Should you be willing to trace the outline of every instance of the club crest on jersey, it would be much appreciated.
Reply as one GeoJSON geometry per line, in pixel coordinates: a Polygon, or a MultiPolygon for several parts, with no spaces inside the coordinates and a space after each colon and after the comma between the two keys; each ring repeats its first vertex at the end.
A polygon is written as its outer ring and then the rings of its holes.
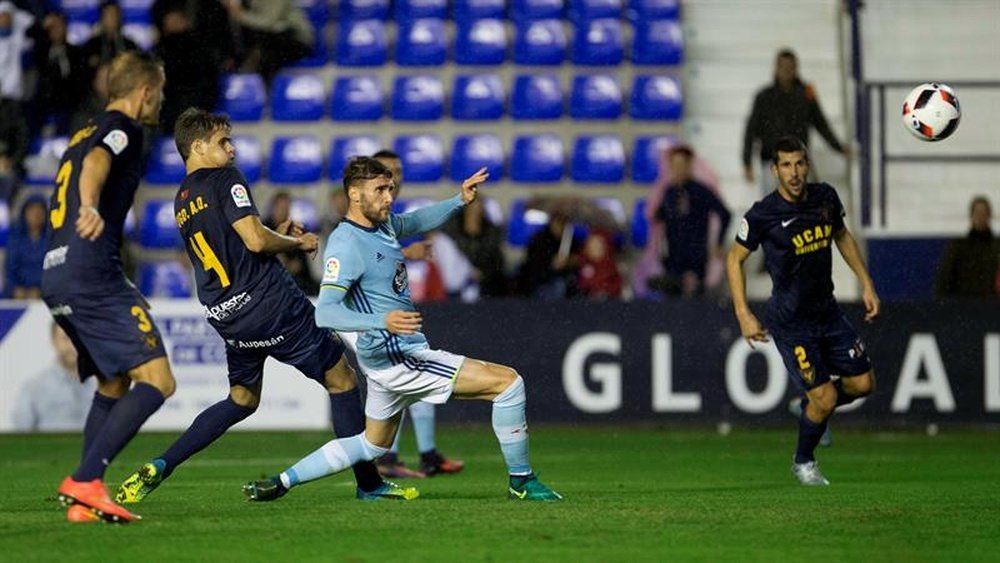
{"type": "Polygon", "coordinates": [[[393,290],[400,295],[404,293],[408,288],[407,270],[403,261],[397,261],[396,264],[395,273],[393,279],[393,290]]]}
{"type": "Polygon", "coordinates": [[[749,224],[746,218],[743,218],[740,223],[737,234],[738,238],[742,240],[746,241],[749,233],[749,224]]]}
{"type": "Polygon", "coordinates": [[[251,202],[246,187],[240,184],[234,184],[231,189],[232,199],[237,207],[251,207],[251,202]]]}
{"type": "Polygon", "coordinates": [[[103,139],[103,142],[110,148],[115,155],[119,155],[128,145],[129,140],[127,134],[123,131],[119,129],[111,130],[103,139]]]}
{"type": "Polygon", "coordinates": [[[333,283],[339,281],[340,263],[336,257],[332,257],[326,260],[324,270],[324,274],[322,279],[322,283],[333,283]]]}

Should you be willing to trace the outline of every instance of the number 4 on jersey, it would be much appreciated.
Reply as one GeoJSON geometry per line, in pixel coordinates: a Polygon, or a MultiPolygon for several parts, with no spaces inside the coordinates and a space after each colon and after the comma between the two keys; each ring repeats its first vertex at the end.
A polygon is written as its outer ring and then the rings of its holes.
{"type": "Polygon", "coordinates": [[[214,252],[208,244],[201,230],[193,234],[189,241],[195,254],[201,261],[206,272],[210,271],[214,271],[219,278],[221,286],[224,288],[230,286],[230,280],[223,266],[214,252]]]}

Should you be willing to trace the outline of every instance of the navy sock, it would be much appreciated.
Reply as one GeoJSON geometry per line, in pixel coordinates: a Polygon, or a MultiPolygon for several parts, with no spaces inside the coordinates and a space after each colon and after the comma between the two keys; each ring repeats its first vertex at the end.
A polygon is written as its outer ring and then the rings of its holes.
{"type": "Polygon", "coordinates": [[[211,406],[198,415],[189,428],[168,449],[160,458],[166,463],[164,478],[169,477],[175,468],[193,455],[200,451],[216,440],[231,427],[254,413],[256,408],[238,405],[229,397],[211,406]]]}
{"type": "Polygon", "coordinates": [[[83,430],[83,449],[81,453],[81,464],[87,452],[107,418],[108,414],[117,402],[117,398],[109,397],[100,393],[95,391],[91,407],[90,407],[83,430]]]}
{"type": "Polygon", "coordinates": [[[796,464],[807,463],[815,460],[814,452],[821,438],[827,427],[827,420],[820,423],[816,423],[810,420],[803,410],[799,423],[799,433],[795,461],[796,464]]]}
{"type": "Polygon", "coordinates": [[[111,409],[79,466],[73,476],[74,481],[84,482],[102,478],[107,467],[114,458],[136,433],[145,421],[160,408],[165,399],[163,395],[157,388],[145,383],[136,383],[111,409]]]}
{"type": "MultiPolygon", "coordinates": [[[[331,419],[335,435],[341,438],[345,438],[364,433],[365,423],[359,387],[345,392],[329,395],[331,410],[331,419]]],[[[374,463],[370,461],[356,463],[352,467],[358,487],[364,491],[369,492],[379,487],[383,482],[374,463]]]]}
{"type": "Polygon", "coordinates": [[[851,403],[859,397],[848,394],[844,388],[843,380],[842,378],[832,382],[837,394],[836,406],[841,406],[851,403]]]}

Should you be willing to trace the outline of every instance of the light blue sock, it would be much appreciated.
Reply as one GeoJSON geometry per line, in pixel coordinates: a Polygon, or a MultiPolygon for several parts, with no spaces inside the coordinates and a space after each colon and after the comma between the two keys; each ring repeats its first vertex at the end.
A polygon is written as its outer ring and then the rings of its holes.
{"type": "Polygon", "coordinates": [[[414,428],[419,453],[430,452],[436,448],[435,439],[435,405],[422,401],[418,401],[409,407],[409,411],[414,428]]]}
{"type": "Polygon", "coordinates": [[[329,441],[320,448],[303,458],[288,469],[280,474],[280,479],[283,485],[288,488],[342,471],[361,461],[369,461],[383,454],[388,450],[369,443],[362,434],[353,436],[329,441]]]}
{"type": "Polygon", "coordinates": [[[523,378],[519,377],[505,390],[493,400],[492,422],[493,428],[499,442],[510,475],[523,475],[530,474],[532,470],[528,459],[529,455],[529,444],[525,410],[526,400],[523,378]]]}

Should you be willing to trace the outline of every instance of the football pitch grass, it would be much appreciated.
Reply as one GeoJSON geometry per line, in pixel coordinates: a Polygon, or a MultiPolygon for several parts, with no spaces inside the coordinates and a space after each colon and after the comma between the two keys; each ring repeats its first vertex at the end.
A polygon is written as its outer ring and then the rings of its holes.
{"type": "MultiPolygon", "coordinates": [[[[80,438],[68,435],[0,435],[0,560],[11,562],[44,561],[663,561],[671,560],[732,561],[971,561],[1000,560],[1000,438],[994,430],[947,430],[932,438],[924,433],[836,430],[834,447],[819,450],[820,464],[833,486],[808,489],[797,484],[789,470],[794,431],[734,429],[727,437],[702,429],[593,427],[574,428],[537,425],[532,430],[532,461],[544,480],[565,496],[563,503],[509,502],[500,453],[489,426],[442,427],[437,441],[443,452],[467,461],[464,473],[404,482],[420,487],[422,498],[408,502],[364,502],[356,500],[350,472],[302,486],[275,503],[251,504],[242,498],[240,484],[283,468],[323,443],[329,436],[320,432],[231,433],[181,467],[172,478],[134,509],[145,520],[124,526],[68,524],[53,495],[60,479],[75,465],[80,438]]],[[[177,433],[143,433],[118,458],[108,472],[109,488],[164,448],[177,433]]],[[[406,428],[401,458],[415,462],[412,432],[406,428]]]]}

